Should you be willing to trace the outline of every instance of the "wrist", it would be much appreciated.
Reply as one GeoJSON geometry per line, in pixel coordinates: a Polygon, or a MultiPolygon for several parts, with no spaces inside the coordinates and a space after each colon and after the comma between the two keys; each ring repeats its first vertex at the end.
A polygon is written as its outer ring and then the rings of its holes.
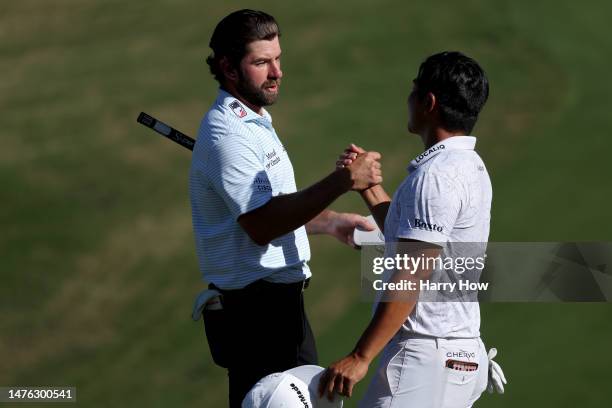
{"type": "Polygon", "coordinates": [[[333,235],[335,231],[336,220],[339,215],[337,212],[330,210],[325,210],[324,220],[323,227],[324,233],[329,235],[333,235]]]}
{"type": "Polygon", "coordinates": [[[367,189],[359,192],[362,198],[370,207],[372,207],[385,202],[391,201],[389,197],[380,184],[372,186],[367,189]]]}
{"type": "Polygon", "coordinates": [[[370,193],[374,189],[380,185],[376,184],[378,185],[373,185],[361,190],[358,190],[358,193],[363,197],[364,197],[370,193]]]}
{"type": "Polygon", "coordinates": [[[361,362],[369,365],[373,359],[374,356],[370,356],[369,353],[365,352],[365,351],[358,348],[355,348],[350,354],[351,357],[361,362]]]}
{"type": "Polygon", "coordinates": [[[348,168],[344,167],[342,168],[338,168],[331,176],[335,178],[335,182],[340,189],[342,194],[346,193],[352,189],[354,183],[351,172],[348,168]]]}

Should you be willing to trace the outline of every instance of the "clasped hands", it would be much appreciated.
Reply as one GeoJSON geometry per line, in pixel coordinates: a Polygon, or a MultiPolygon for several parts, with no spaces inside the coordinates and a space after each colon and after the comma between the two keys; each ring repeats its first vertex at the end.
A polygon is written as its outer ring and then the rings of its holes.
{"type": "Polygon", "coordinates": [[[337,170],[347,169],[349,171],[351,183],[351,189],[357,191],[363,191],[369,188],[382,183],[383,180],[380,160],[381,154],[374,151],[368,151],[354,144],[350,144],[339,157],[336,166],[337,170]]]}

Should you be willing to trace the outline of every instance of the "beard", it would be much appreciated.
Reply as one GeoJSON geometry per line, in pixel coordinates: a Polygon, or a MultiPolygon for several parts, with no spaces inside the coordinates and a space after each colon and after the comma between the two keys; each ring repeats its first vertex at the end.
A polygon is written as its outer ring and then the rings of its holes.
{"type": "Polygon", "coordinates": [[[239,79],[236,85],[236,88],[240,95],[246,99],[250,103],[256,106],[269,106],[275,103],[278,97],[278,92],[281,82],[280,78],[275,80],[267,80],[260,86],[256,85],[243,75],[239,69],[239,79]],[[277,85],[277,92],[269,92],[266,88],[273,85],[277,85]]]}

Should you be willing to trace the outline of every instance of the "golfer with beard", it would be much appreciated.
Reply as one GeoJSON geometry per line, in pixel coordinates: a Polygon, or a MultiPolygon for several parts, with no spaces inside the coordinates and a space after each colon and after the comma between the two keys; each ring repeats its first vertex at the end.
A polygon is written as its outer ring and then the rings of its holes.
{"type": "Polygon", "coordinates": [[[354,227],[375,228],[363,217],[356,214],[336,213],[325,208],[348,190],[362,191],[382,181],[378,152],[367,152],[345,167],[337,169],[317,183],[299,192],[296,187],[292,164],[264,106],[272,105],[277,98],[282,77],[281,64],[280,31],[273,17],[260,11],[240,10],[229,15],[219,22],[209,43],[213,52],[207,59],[211,72],[220,85],[217,99],[203,118],[194,150],[190,174],[190,191],[195,241],[201,271],[210,288],[221,292],[222,321],[211,322],[211,314],[204,313],[207,337],[215,362],[228,369],[230,407],[239,407],[245,395],[256,382],[266,375],[306,364],[317,364],[317,354],[313,335],[304,310],[303,292],[312,276],[309,267],[310,252],[307,234],[328,234],[351,246],[354,227]]]}

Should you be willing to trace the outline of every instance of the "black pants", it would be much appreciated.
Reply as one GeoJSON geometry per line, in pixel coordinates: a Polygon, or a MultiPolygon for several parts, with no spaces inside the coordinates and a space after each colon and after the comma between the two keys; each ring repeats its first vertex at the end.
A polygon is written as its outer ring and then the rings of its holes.
{"type": "Polygon", "coordinates": [[[306,364],[317,364],[318,358],[313,334],[304,309],[303,292],[303,283],[279,284],[262,281],[258,281],[243,289],[227,291],[222,291],[223,299],[225,342],[224,346],[229,382],[229,398],[230,408],[240,408],[243,398],[256,382],[266,375],[306,364]]]}

